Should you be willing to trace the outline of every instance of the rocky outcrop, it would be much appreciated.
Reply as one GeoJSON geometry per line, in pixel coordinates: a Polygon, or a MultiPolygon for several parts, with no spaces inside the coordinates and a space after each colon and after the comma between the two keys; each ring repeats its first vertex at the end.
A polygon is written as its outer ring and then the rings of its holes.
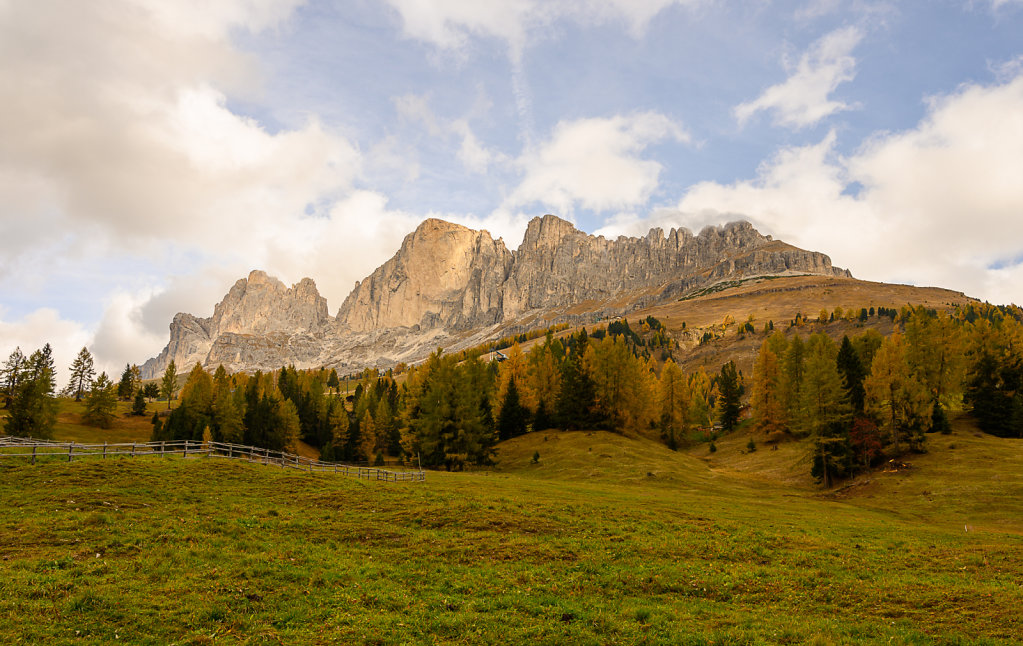
{"type": "Polygon", "coordinates": [[[362,332],[385,328],[407,327],[464,329],[494,324],[502,318],[501,289],[512,263],[512,255],[501,240],[494,241],[487,231],[476,231],[463,226],[429,218],[405,238],[399,252],[356,286],[340,308],[336,319],[351,331],[362,332]]]}
{"type": "Polygon", "coordinates": [[[747,221],[707,228],[695,237],[687,228],[672,229],[666,237],[661,229],[653,229],[643,238],[620,237],[612,241],[578,231],[571,223],[551,215],[531,220],[519,249],[512,253],[487,233],[436,220],[428,220],[406,238],[399,252],[357,286],[339,310],[337,320],[345,329],[356,331],[397,327],[441,328],[459,331],[512,320],[529,313],[554,308],[564,308],[585,301],[602,301],[630,291],[655,288],[660,296],[667,297],[722,280],[765,274],[805,273],[847,276],[847,271],[834,269],[826,255],[798,249],[759,234],[747,221]]]}
{"type": "Polygon", "coordinates": [[[494,240],[489,233],[435,219],[426,220],[405,238],[398,252],[354,288],[333,318],[328,315],[327,304],[308,277],[290,288],[259,270],[238,281],[206,320],[179,313],[171,324],[170,342],[160,355],[144,363],[143,378],[158,377],[172,359],[181,372],[198,362],[212,368],[221,363],[230,370],[272,369],[288,363],[300,367],[329,366],[350,370],[417,360],[447,341],[467,345],[485,342],[498,328],[519,329],[553,312],[568,319],[584,314],[621,315],[639,306],[678,296],[719,282],[763,275],[811,274],[849,276],[847,271],[834,268],[825,254],[802,250],[760,234],[746,221],[706,228],[695,236],[688,229],[652,230],[643,238],[619,237],[613,240],[580,232],[570,223],[550,214],[530,221],[519,249],[510,252],[501,239],[494,240]]]}
{"type": "Polygon", "coordinates": [[[307,277],[289,289],[276,278],[256,269],[246,278],[238,280],[220,303],[215,306],[213,316],[201,319],[190,314],[178,313],[170,325],[170,342],[158,356],[146,362],[141,369],[143,379],[159,377],[172,359],[179,371],[186,371],[196,363],[233,366],[237,369],[248,369],[252,366],[263,367],[278,366],[295,361],[289,357],[309,354],[308,347],[313,340],[336,326],[328,313],[326,299],[320,296],[313,281],[307,277]],[[262,360],[254,362],[253,346],[273,350],[258,353],[262,360]],[[299,347],[306,347],[305,353],[298,352],[299,347]]]}

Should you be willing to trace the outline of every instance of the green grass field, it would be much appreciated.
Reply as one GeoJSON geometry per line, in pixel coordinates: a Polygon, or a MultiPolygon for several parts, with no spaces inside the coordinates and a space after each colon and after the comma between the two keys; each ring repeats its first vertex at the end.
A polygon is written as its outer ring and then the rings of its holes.
{"type": "Polygon", "coordinates": [[[823,492],[800,474],[801,448],[795,443],[743,454],[746,437],[723,438],[712,456],[702,447],[676,454],[655,443],[601,432],[536,432],[503,444],[495,470],[461,474],[429,473],[426,484],[369,483],[208,458],[121,459],[0,465],[0,643],[161,644],[299,643],[844,644],[1014,644],[1023,632],[1023,443],[978,435],[960,419],[952,436],[929,436],[931,451],[897,473],[872,473],[835,492],[823,492]]]}

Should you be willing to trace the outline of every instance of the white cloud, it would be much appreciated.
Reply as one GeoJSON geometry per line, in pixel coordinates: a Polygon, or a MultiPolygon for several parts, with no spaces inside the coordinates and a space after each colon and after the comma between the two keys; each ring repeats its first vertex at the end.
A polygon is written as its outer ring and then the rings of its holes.
{"type": "Polygon", "coordinates": [[[642,35],[650,21],[661,11],[672,5],[693,6],[703,4],[705,0],[492,0],[483,3],[476,0],[387,0],[401,16],[406,36],[426,42],[445,50],[459,50],[465,48],[473,38],[494,38],[505,42],[513,59],[518,59],[535,34],[542,34],[558,20],[570,19],[583,24],[622,23],[631,35],[638,37],[642,35]]]}
{"type": "Polygon", "coordinates": [[[558,123],[550,139],[523,155],[515,162],[524,174],[523,180],[505,201],[504,207],[511,208],[537,203],[559,214],[571,214],[575,207],[600,211],[633,207],[645,203],[657,187],[662,166],[658,162],[640,157],[645,149],[652,144],[665,140],[688,141],[689,137],[685,130],[665,116],[652,112],[606,118],[588,118],[558,123]]]}
{"type": "MultiPolygon", "coordinates": [[[[829,253],[836,264],[848,267],[860,278],[950,287],[995,302],[1023,302],[1023,216],[1023,156],[1023,74],[1009,82],[992,86],[966,85],[953,94],[931,99],[927,117],[910,131],[879,134],[848,159],[836,155],[834,132],[815,145],[785,149],[761,167],[756,178],[728,184],[705,182],[692,186],[678,203],[674,219],[695,229],[709,223],[747,217],[762,231],[799,246],[829,253]]],[[[619,230],[633,232],[664,220],[663,215],[650,220],[618,222],[619,230]]]]}
{"type": "Polygon", "coordinates": [[[739,123],[743,125],[759,111],[773,112],[775,124],[795,128],[801,128],[814,125],[824,118],[837,112],[850,109],[849,105],[829,98],[839,84],[854,79],[856,60],[851,54],[863,36],[859,29],[851,26],[830,33],[820,39],[802,56],[786,81],[768,88],[756,99],[736,106],[733,111],[739,123]]]}
{"type": "Polygon", "coordinates": [[[0,309],[0,362],[4,361],[16,347],[20,347],[21,351],[27,356],[47,343],[51,343],[56,371],[56,389],[61,389],[67,376],[67,369],[81,348],[86,346],[90,340],[90,334],[76,322],[63,319],[56,310],[48,308],[41,308],[17,320],[5,320],[4,312],[0,309]]]}
{"type": "Polygon", "coordinates": [[[113,0],[102,4],[44,0],[0,7],[0,62],[6,81],[0,85],[0,196],[5,208],[0,220],[0,279],[12,285],[30,281],[37,287],[59,284],[69,256],[100,270],[129,256],[149,269],[148,281],[158,285],[165,273],[175,273],[191,284],[204,283],[203,274],[233,274],[212,288],[180,290],[180,298],[164,299],[158,289],[138,289],[148,278],[128,275],[108,303],[103,320],[75,327],[48,326],[52,335],[96,335],[99,361],[114,365],[142,361],[162,345],[143,351],[158,335],[165,342],[169,317],[153,322],[149,302],[175,305],[203,316],[230,284],[256,266],[299,274],[353,275],[361,258],[368,264],[379,260],[363,248],[347,244],[364,213],[350,214],[329,207],[353,193],[353,182],[362,169],[362,154],[352,143],[314,120],[273,133],[228,108],[228,95],[256,96],[260,79],[255,60],[235,49],[229,35],[238,29],[258,30],[276,27],[299,4],[293,0],[239,0],[214,3],[168,3],[151,0],[113,0]],[[283,249],[294,258],[328,257],[319,247],[345,250],[347,259],[300,269],[274,258],[283,249]],[[306,216],[308,204],[320,215],[306,216]]]}

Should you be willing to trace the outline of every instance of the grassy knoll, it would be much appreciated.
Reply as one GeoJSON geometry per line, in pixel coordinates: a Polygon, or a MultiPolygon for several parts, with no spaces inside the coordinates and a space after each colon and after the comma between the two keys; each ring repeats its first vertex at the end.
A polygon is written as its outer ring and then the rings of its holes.
{"type": "Polygon", "coordinates": [[[426,484],[405,486],[318,476],[214,459],[125,459],[0,467],[0,643],[527,643],[912,643],[1015,643],[1023,629],[1018,610],[1023,606],[1023,538],[1019,524],[1021,444],[960,431],[905,473],[870,476],[868,484],[825,497],[814,489],[769,483],[765,476],[713,469],[701,458],[673,453],[654,444],[601,433],[536,433],[505,444],[497,471],[461,474],[430,473],[426,484]],[[976,504],[981,493],[986,518],[966,531],[956,514],[976,504]],[[962,457],[958,463],[936,460],[951,451],[962,457]]]}

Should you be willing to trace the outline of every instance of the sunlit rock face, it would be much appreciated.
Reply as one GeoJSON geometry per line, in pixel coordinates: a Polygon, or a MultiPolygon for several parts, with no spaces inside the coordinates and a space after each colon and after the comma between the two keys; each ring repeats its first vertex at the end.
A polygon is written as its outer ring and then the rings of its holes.
{"type": "Polygon", "coordinates": [[[330,366],[349,370],[418,360],[444,343],[464,346],[488,340],[505,326],[518,322],[546,320],[572,309],[597,315],[617,314],[723,281],[759,276],[805,274],[849,276],[847,271],[835,268],[825,254],[799,249],[760,234],[747,221],[706,228],[695,236],[688,229],[652,229],[645,238],[621,237],[611,240],[578,231],[572,224],[551,214],[530,221],[519,249],[511,252],[501,239],[494,240],[489,233],[436,219],[428,219],[406,237],[395,255],[354,287],[334,318],[309,277],[290,287],[259,270],[236,282],[208,319],[179,313],[171,323],[169,345],[141,368],[145,379],[160,376],[172,359],[182,373],[198,362],[211,369],[221,364],[233,371],[267,370],[290,364],[300,367],[330,366]]]}

